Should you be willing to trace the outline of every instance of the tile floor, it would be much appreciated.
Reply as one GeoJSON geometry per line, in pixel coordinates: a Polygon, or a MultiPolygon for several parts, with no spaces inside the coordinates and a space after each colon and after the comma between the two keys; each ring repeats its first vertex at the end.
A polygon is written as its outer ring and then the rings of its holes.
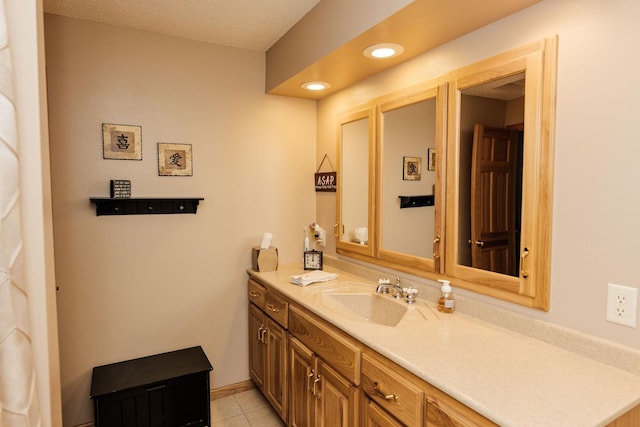
{"type": "Polygon", "coordinates": [[[281,427],[286,426],[276,414],[261,393],[256,389],[252,389],[244,392],[211,401],[211,419],[212,427],[281,427]]]}

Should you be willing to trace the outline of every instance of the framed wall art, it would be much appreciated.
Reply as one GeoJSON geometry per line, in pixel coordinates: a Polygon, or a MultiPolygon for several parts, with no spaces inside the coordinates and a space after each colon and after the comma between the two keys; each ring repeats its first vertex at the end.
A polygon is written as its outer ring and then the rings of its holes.
{"type": "Polygon", "coordinates": [[[160,176],[193,176],[192,155],[192,144],[158,143],[158,172],[160,176]]]}
{"type": "Polygon", "coordinates": [[[436,169],[436,149],[434,148],[428,148],[428,171],[435,171],[436,169]]]}
{"type": "Polygon", "coordinates": [[[141,126],[102,123],[103,141],[103,159],[132,160],[142,160],[141,126]]]}
{"type": "Polygon", "coordinates": [[[404,156],[403,159],[403,180],[414,180],[416,181],[421,180],[421,157],[408,157],[404,156]]]}

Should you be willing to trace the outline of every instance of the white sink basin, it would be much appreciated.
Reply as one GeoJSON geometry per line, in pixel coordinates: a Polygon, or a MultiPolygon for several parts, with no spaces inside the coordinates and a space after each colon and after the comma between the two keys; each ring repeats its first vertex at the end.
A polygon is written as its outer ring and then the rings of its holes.
{"type": "Polygon", "coordinates": [[[384,296],[372,293],[358,293],[328,292],[323,295],[324,299],[338,304],[331,304],[335,311],[338,306],[347,312],[363,320],[373,323],[386,326],[396,326],[403,318],[407,312],[407,306],[392,299],[388,296],[384,296]]]}

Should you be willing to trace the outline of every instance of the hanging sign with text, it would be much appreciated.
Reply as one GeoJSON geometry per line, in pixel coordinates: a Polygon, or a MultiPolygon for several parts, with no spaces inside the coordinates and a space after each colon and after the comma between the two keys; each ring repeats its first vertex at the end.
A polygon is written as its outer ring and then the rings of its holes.
{"type": "Polygon", "coordinates": [[[337,176],[337,172],[316,172],[315,175],[315,192],[336,192],[337,176]]]}

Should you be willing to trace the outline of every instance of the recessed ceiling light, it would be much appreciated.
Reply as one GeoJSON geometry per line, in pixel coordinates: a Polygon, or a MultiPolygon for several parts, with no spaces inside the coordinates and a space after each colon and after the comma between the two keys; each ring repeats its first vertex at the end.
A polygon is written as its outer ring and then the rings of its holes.
{"type": "Polygon", "coordinates": [[[363,51],[363,55],[370,58],[379,59],[389,58],[397,56],[404,52],[404,48],[400,45],[392,43],[382,43],[374,45],[368,47],[363,51]]]}
{"type": "Polygon", "coordinates": [[[329,83],[318,81],[313,81],[309,82],[306,82],[301,85],[302,88],[313,91],[320,91],[328,88],[331,86],[329,83]]]}

